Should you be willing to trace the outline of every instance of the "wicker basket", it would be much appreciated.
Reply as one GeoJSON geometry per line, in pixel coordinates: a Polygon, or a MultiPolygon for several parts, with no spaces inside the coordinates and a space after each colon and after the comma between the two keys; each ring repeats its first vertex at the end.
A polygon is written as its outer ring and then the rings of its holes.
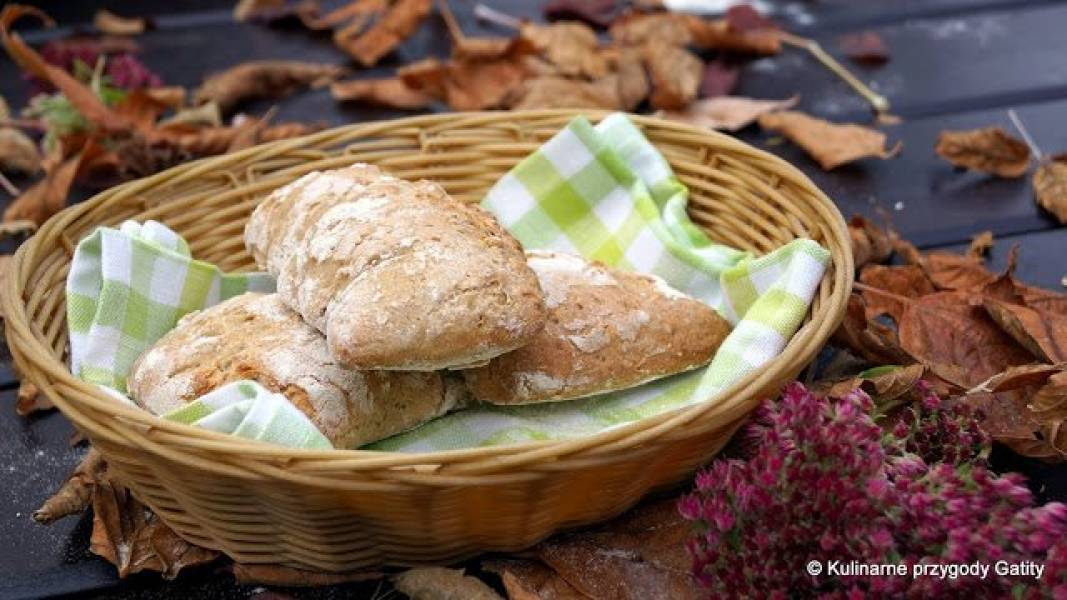
{"type": "MultiPolygon", "coordinates": [[[[402,177],[435,179],[461,200],[476,202],[497,179],[567,123],[575,110],[430,115],[348,126],[194,162],[108,190],[53,217],[17,252],[1,295],[8,340],[18,368],[94,443],[120,478],[169,525],[190,542],[220,550],[242,563],[271,563],[330,572],[385,565],[449,562],[489,550],[512,551],[527,547],[558,530],[602,520],[624,511],[653,489],[682,481],[725,444],[747,413],[812,359],[841,319],[852,281],[853,263],[845,223],[834,205],[799,171],[779,159],[724,135],[648,117],[633,117],[691,191],[691,215],[715,240],[762,254],[798,236],[810,236],[831,250],[833,264],[821,284],[809,319],[777,359],[730,388],[718,401],[677,410],[583,439],[422,454],[296,450],[249,441],[166,421],[120,403],[72,376],[64,361],[67,342],[63,288],[75,243],[98,225],[114,225],[126,219],[159,219],[187,238],[194,255],[233,270],[253,267],[242,243],[242,229],[253,206],[269,191],[313,170],[341,167],[357,161],[375,163],[402,177]]],[[[593,120],[605,113],[585,112],[593,120]]]]}

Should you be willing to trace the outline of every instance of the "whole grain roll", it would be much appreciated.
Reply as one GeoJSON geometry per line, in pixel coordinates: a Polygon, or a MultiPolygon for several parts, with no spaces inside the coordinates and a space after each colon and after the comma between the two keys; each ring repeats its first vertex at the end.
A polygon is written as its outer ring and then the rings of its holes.
{"type": "Polygon", "coordinates": [[[445,381],[440,373],[364,371],[351,370],[338,364],[327,350],[325,338],[285,305],[276,294],[244,293],[205,310],[189,314],[138,359],[133,368],[128,386],[133,401],[155,414],[165,414],[225,384],[244,379],[254,380],[273,392],[285,395],[338,448],[353,448],[405,431],[460,405],[464,393],[460,384],[445,381]]]}
{"type": "Polygon", "coordinates": [[[529,266],[537,273],[549,313],[546,326],[529,344],[490,361],[487,365],[463,371],[468,387],[476,400],[496,404],[521,404],[568,400],[632,387],[651,380],[699,367],[708,363],[730,330],[728,322],[709,306],[674,289],[656,276],[616,270],[572,255],[531,250],[528,254],[529,266]]]}
{"type": "Polygon", "coordinates": [[[545,311],[537,279],[527,265],[519,243],[501,228],[491,215],[478,207],[455,202],[439,185],[426,181],[409,182],[390,176],[373,166],[358,164],[344,169],[311,173],[272,193],[253,213],[245,230],[245,242],[257,263],[278,278],[278,294],[312,326],[325,334],[331,354],[343,365],[357,369],[430,370],[476,365],[527,343],[544,325],[545,311]]]}

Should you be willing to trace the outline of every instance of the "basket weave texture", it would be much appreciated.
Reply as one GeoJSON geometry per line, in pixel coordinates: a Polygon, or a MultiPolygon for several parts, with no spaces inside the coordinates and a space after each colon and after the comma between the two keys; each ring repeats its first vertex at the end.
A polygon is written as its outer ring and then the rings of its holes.
{"type": "MultiPolygon", "coordinates": [[[[189,163],[108,190],[55,216],[16,252],[1,298],[10,348],[21,373],[47,396],[103,454],[113,471],[174,530],[193,543],[220,550],[242,563],[278,564],[325,571],[345,571],[379,566],[450,562],[488,550],[515,551],[531,545],[558,530],[602,520],[626,510],[649,491],[680,482],[719,451],[757,403],[797,374],[815,355],[844,315],[854,265],[844,220],[832,203],[801,172],[779,159],[728,136],[649,117],[631,117],[665,156],[690,192],[690,215],[714,240],[761,255],[801,235],[817,240],[831,252],[832,264],[821,283],[807,321],[778,358],[730,387],[716,402],[705,402],[582,439],[420,454],[296,450],[254,442],[163,420],[118,402],[71,375],[64,361],[67,343],[64,286],[74,245],[99,225],[115,225],[126,219],[159,219],[189,240],[193,255],[234,271],[254,268],[242,242],[242,230],[252,209],[268,192],[308,172],[368,161],[407,179],[432,178],[461,200],[477,202],[494,182],[568,123],[578,111],[555,110],[496,113],[454,113],[352,125],[189,163]]],[[[582,111],[594,121],[607,113],[582,111]]]]}

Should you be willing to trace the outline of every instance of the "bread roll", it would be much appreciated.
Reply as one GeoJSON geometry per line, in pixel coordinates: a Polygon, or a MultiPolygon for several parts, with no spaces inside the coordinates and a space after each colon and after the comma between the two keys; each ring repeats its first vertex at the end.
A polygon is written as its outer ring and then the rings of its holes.
{"type": "Polygon", "coordinates": [[[311,173],[272,193],[252,214],[245,231],[246,244],[258,264],[277,277],[280,297],[326,337],[330,352],[342,365],[359,369],[437,370],[478,364],[527,343],[544,326],[545,312],[536,277],[527,266],[520,246],[485,210],[453,200],[439,185],[426,181],[410,182],[391,177],[373,166],[358,164],[340,170],[311,173]]]}
{"type": "Polygon", "coordinates": [[[325,337],[309,326],[274,294],[247,293],[183,318],[178,325],[142,355],[134,365],[128,387],[133,400],[154,414],[165,414],[225,384],[244,379],[254,380],[273,392],[284,394],[338,448],[354,448],[408,430],[455,407],[461,400],[463,385],[447,384],[439,373],[360,371],[343,368],[328,354],[325,337]]]}
{"type": "Polygon", "coordinates": [[[528,345],[494,359],[484,366],[463,371],[469,389],[476,400],[496,404],[520,404],[567,400],[626,388],[706,364],[731,329],[728,323],[710,307],[669,287],[663,280],[650,275],[623,272],[567,254],[535,251],[528,253],[529,264],[538,275],[549,313],[546,326],[528,345]]]}

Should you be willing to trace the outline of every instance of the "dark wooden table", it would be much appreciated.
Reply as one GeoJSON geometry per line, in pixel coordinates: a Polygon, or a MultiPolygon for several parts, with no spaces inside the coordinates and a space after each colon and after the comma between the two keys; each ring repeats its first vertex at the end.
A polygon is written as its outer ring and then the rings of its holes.
{"type": "MultiPolygon", "coordinates": [[[[1048,153],[1067,151],[1067,0],[784,0],[771,3],[775,19],[791,30],[813,37],[834,53],[841,33],[876,30],[890,46],[893,60],[879,69],[852,68],[875,89],[888,97],[904,122],[887,130],[891,138],[904,141],[903,155],[890,161],[869,161],[825,173],[793,146],[768,144],[769,137],[751,128],[739,137],[773,152],[803,169],[847,214],[888,215],[902,235],[924,248],[961,248],[973,234],[988,229],[998,237],[992,263],[1002,267],[1009,246],[1018,245],[1022,253],[1016,275],[1028,282],[1059,290],[1067,269],[1067,231],[1035,207],[1028,179],[1002,180],[956,171],[933,155],[933,143],[940,129],[1000,125],[1011,130],[1007,110],[1014,108],[1041,148],[1048,153]]],[[[244,598],[261,594],[262,588],[236,586],[230,576],[211,566],[185,573],[175,582],[164,582],[155,576],[137,576],[120,583],[111,566],[87,553],[90,517],[68,518],[49,527],[36,526],[29,515],[69,473],[84,450],[68,446],[73,427],[57,412],[25,419],[15,416],[13,405],[17,383],[4,346],[0,362],[0,483],[0,598],[48,597],[66,594],[121,598],[187,597],[244,598]]],[[[213,0],[155,2],[112,0],[102,4],[120,14],[154,16],[158,28],[140,37],[143,61],[171,84],[195,86],[205,74],[249,59],[284,58],[340,62],[345,58],[326,40],[304,32],[233,23],[230,3],[213,0]]],[[[801,109],[828,119],[866,121],[870,115],[860,99],[806,54],[789,49],[781,55],[748,63],[741,77],[738,94],[768,99],[801,94],[801,109]]],[[[281,101],[279,118],[340,124],[399,116],[397,111],[336,105],[323,89],[281,101]]],[[[442,22],[434,17],[394,54],[366,74],[387,74],[403,62],[429,55],[447,56],[448,38],[442,22]]],[[[995,452],[997,467],[1023,471],[1042,499],[1067,499],[1067,471],[995,452]]],[[[94,3],[69,1],[37,2],[61,23],[60,32],[26,31],[25,36],[31,43],[86,26],[98,6],[94,3]]],[[[11,61],[0,58],[0,92],[14,108],[25,104],[27,90],[11,61]]],[[[375,587],[364,584],[284,592],[300,598],[371,597],[375,587]]],[[[487,0],[488,4],[519,16],[536,17],[540,2],[533,0],[487,0]]],[[[468,33],[495,33],[474,23],[471,0],[452,0],[453,8],[468,33]]],[[[270,104],[258,103],[244,108],[258,114],[270,104]]]]}

